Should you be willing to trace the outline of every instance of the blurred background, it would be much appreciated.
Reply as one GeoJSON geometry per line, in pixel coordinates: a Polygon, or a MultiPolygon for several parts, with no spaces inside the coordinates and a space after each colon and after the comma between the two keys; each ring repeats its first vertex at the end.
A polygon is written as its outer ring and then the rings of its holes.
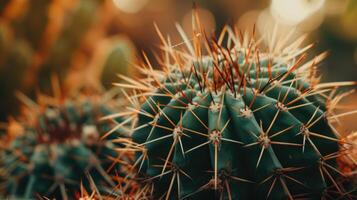
{"type": "MultiPolygon", "coordinates": [[[[6,121],[10,115],[16,115],[19,103],[14,94],[18,90],[34,98],[38,91],[49,93],[51,89],[51,78],[54,74],[59,77],[63,85],[62,89],[66,92],[84,86],[89,86],[110,88],[113,81],[119,81],[115,74],[119,73],[130,76],[135,74],[135,70],[132,65],[142,59],[142,51],[146,52],[153,61],[160,42],[154,27],[153,23],[156,22],[163,34],[169,34],[174,45],[181,42],[175,27],[175,22],[180,23],[186,31],[190,32],[193,1],[189,0],[0,0],[0,121],[6,121]]],[[[199,8],[198,12],[208,34],[215,35],[226,24],[235,25],[243,31],[252,31],[255,23],[258,36],[271,31],[277,23],[278,36],[287,35],[290,30],[296,29],[291,40],[308,33],[306,44],[315,43],[316,47],[311,51],[312,55],[328,50],[330,54],[319,69],[323,76],[323,81],[357,81],[357,0],[194,0],[199,8]]],[[[349,116],[343,119],[348,124],[344,129],[351,130],[357,130],[355,116],[349,116]]],[[[357,95],[351,95],[344,100],[344,104],[356,108],[357,102],[357,95]]]]}

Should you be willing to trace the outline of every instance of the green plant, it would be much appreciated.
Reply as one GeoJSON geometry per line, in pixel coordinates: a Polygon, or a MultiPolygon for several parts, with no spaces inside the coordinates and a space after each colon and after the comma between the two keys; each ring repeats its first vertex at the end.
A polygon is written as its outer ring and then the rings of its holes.
{"type": "Polygon", "coordinates": [[[316,75],[316,65],[327,55],[323,53],[311,60],[306,62],[306,51],[314,45],[298,48],[303,40],[299,39],[288,45],[289,36],[280,39],[273,37],[267,47],[263,47],[252,37],[237,33],[231,27],[225,27],[218,39],[208,39],[200,27],[199,20],[196,19],[193,37],[189,39],[178,25],[178,29],[184,40],[182,44],[172,45],[158,31],[163,43],[163,60],[159,62],[164,69],[156,70],[146,58],[147,65],[141,70],[146,78],[138,80],[122,77],[128,83],[117,83],[119,87],[135,89],[131,101],[135,106],[122,114],[137,116],[136,127],[132,135],[133,139],[137,144],[132,146],[138,152],[136,166],[141,174],[154,184],[156,198],[173,199],[288,199],[305,198],[309,199],[352,198],[336,180],[345,175],[337,169],[336,158],[341,155],[339,142],[343,143],[333,125],[340,115],[333,115],[333,110],[343,95],[336,94],[336,87],[357,84],[353,82],[331,83],[319,83],[319,79],[316,75]],[[187,51],[182,49],[180,45],[186,45],[187,51]]]}
{"type": "MultiPolygon", "coordinates": [[[[101,70],[101,75],[100,79],[104,86],[111,89],[113,83],[117,78],[117,74],[127,75],[131,75],[132,70],[130,66],[132,61],[134,57],[135,48],[131,42],[128,38],[124,36],[114,37],[107,41],[108,44],[104,45],[105,47],[107,57],[106,57],[101,70]]],[[[103,50],[100,47],[99,50],[103,50]]]]}
{"type": "MultiPolygon", "coordinates": [[[[113,140],[118,138],[117,134],[104,134],[112,131],[116,123],[121,121],[117,118],[110,121],[100,119],[116,109],[116,100],[108,100],[105,95],[100,96],[79,94],[72,98],[59,96],[55,98],[41,95],[37,103],[33,102],[20,94],[19,97],[25,102],[27,107],[23,110],[23,114],[9,125],[16,128],[8,128],[8,134],[3,139],[1,155],[1,170],[2,190],[5,197],[14,198],[26,198],[45,197],[60,199],[74,199],[80,191],[80,183],[87,189],[94,189],[102,194],[110,193],[116,184],[112,176],[126,174],[122,165],[113,165],[113,160],[122,160],[127,163],[131,161],[131,156],[126,153],[118,153],[114,150],[120,146],[113,140]]],[[[127,131],[123,128],[115,128],[116,133],[127,131]]]]}

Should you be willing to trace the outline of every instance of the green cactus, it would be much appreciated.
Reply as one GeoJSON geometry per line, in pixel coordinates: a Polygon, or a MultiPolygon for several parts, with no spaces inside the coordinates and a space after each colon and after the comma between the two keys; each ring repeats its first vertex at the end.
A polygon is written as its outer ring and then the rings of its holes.
{"type": "MultiPolygon", "coordinates": [[[[112,166],[112,159],[123,159],[123,162],[129,162],[131,158],[125,154],[119,154],[114,150],[119,146],[112,140],[117,138],[117,134],[109,135],[103,138],[104,134],[112,130],[115,124],[111,122],[101,120],[102,117],[110,114],[113,110],[113,102],[104,102],[100,101],[95,97],[84,97],[78,96],[75,98],[67,98],[56,103],[52,101],[37,106],[32,103],[30,107],[30,113],[20,117],[19,122],[24,130],[17,134],[13,134],[9,133],[8,137],[10,138],[8,144],[1,144],[5,148],[1,153],[1,164],[2,186],[5,197],[14,198],[26,198],[45,197],[60,199],[75,199],[76,195],[80,192],[80,182],[87,189],[93,189],[93,184],[95,184],[98,191],[103,195],[109,193],[116,184],[112,177],[115,174],[120,175],[124,172],[121,165],[112,166]]],[[[124,131],[123,129],[116,129],[117,132],[124,131]]]]}
{"type": "Polygon", "coordinates": [[[105,59],[104,64],[102,68],[101,77],[100,76],[101,81],[106,88],[111,88],[113,83],[117,78],[118,74],[127,75],[131,75],[130,66],[130,61],[134,60],[134,46],[128,38],[121,36],[122,37],[117,37],[110,40],[110,44],[107,50],[107,56],[105,59]]]}
{"type": "Polygon", "coordinates": [[[329,87],[354,84],[349,83],[320,84],[315,76],[315,66],[325,54],[316,57],[314,61],[303,63],[304,53],[311,45],[306,48],[291,48],[299,45],[300,39],[285,48],[286,37],[280,40],[273,38],[278,43],[271,45],[265,54],[254,40],[236,35],[231,28],[225,27],[226,32],[221,33],[218,41],[203,38],[204,33],[194,31],[193,39],[189,41],[184,37],[188,51],[177,50],[161,37],[166,51],[164,53],[163,70],[154,70],[149,62],[142,71],[147,79],[134,80],[125,78],[128,83],[117,83],[120,87],[136,89],[132,101],[136,107],[130,115],[138,114],[136,127],[132,135],[138,152],[136,165],[140,173],[154,184],[156,198],[177,199],[291,199],[302,198],[313,199],[345,197],[351,198],[334,180],[344,175],[337,170],[336,159],[339,155],[339,139],[330,121],[333,97],[328,95],[329,87]],[[201,54],[207,51],[207,57],[201,54]],[[206,49],[199,45],[203,43],[206,49]]]}

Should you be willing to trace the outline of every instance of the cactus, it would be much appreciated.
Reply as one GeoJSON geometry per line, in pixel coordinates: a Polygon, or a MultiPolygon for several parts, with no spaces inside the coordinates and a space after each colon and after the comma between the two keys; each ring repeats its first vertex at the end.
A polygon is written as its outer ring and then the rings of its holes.
{"type": "Polygon", "coordinates": [[[17,129],[9,128],[2,147],[5,149],[1,151],[1,175],[3,195],[10,198],[24,198],[47,197],[59,199],[74,199],[76,194],[80,192],[80,182],[87,189],[92,189],[91,183],[95,182],[97,191],[103,194],[109,193],[115,185],[112,175],[121,175],[126,173],[122,165],[112,165],[113,160],[123,160],[123,162],[130,162],[130,156],[125,153],[117,153],[114,149],[120,146],[113,140],[117,138],[116,134],[110,135],[104,133],[125,131],[125,127],[113,129],[115,123],[119,123],[121,119],[114,119],[110,121],[104,121],[100,119],[116,109],[117,101],[107,99],[104,95],[100,97],[90,95],[78,94],[74,98],[58,96],[54,98],[41,95],[37,104],[20,94],[18,96],[26,103],[27,108],[23,110],[23,114],[8,127],[14,127],[13,123],[19,124],[17,129]]]}
{"type": "Polygon", "coordinates": [[[154,69],[148,60],[146,66],[141,70],[146,78],[138,80],[122,77],[127,83],[117,83],[118,87],[135,89],[132,99],[133,107],[121,115],[137,116],[136,127],[132,134],[133,141],[138,144],[132,147],[138,152],[136,164],[137,168],[144,178],[154,184],[155,198],[176,199],[291,199],[352,198],[335,180],[345,175],[337,169],[336,157],[340,156],[340,143],[344,143],[333,126],[333,121],[340,116],[332,116],[335,103],[342,95],[336,95],[335,90],[330,93],[332,87],[357,84],[353,82],[331,83],[320,83],[316,75],[316,65],[327,55],[323,53],[313,59],[306,62],[306,51],[314,45],[298,48],[303,40],[299,39],[287,46],[288,37],[279,39],[274,37],[270,39],[271,43],[265,48],[254,39],[255,30],[251,36],[235,33],[233,28],[225,27],[217,39],[207,39],[201,27],[197,18],[191,40],[178,24],[178,29],[184,40],[181,44],[171,45],[170,40],[166,41],[158,29],[159,35],[163,43],[164,59],[159,62],[163,70],[154,69]],[[186,45],[187,50],[182,50],[181,45],[186,45]]]}
{"type": "Polygon", "coordinates": [[[111,88],[113,83],[117,78],[117,74],[127,75],[131,75],[130,65],[130,61],[134,60],[134,54],[135,50],[133,45],[129,39],[123,36],[119,37],[116,37],[108,41],[110,43],[107,48],[108,53],[106,58],[102,67],[102,72],[97,74],[101,74],[101,81],[106,88],[111,88]]]}

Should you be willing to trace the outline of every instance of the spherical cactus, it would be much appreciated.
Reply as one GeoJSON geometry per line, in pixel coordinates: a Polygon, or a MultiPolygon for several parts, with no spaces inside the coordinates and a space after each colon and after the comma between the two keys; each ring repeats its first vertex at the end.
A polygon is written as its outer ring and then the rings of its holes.
{"type": "MultiPolygon", "coordinates": [[[[80,182],[86,189],[92,189],[95,182],[95,189],[102,194],[110,193],[111,189],[116,185],[111,175],[120,175],[127,172],[121,171],[123,165],[113,165],[113,160],[125,160],[122,162],[130,162],[131,157],[123,153],[116,153],[115,148],[119,147],[114,140],[119,135],[111,134],[104,134],[112,131],[113,127],[121,121],[104,121],[100,119],[116,109],[114,100],[109,101],[103,96],[76,95],[75,98],[63,98],[58,99],[41,96],[38,105],[28,99],[24,99],[29,107],[24,110],[24,114],[18,119],[14,127],[14,121],[8,130],[8,135],[2,140],[7,142],[2,144],[1,161],[2,188],[6,196],[12,198],[25,198],[46,197],[60,199],[73,199],[80,190],[80,182]]],[[[124,131],[124,126],[121,129],[117,128],[113,131],[124,131]]]]}
{"type": "MultiPolygon", "coordinates": [[[[164,55],[161,63],[163,70],[155,70],[147,60],[147,67],[141,70],[146,78],[139,80],[124,78],[128,83],[117,83],[121,87],[135,89],[131,102],[137,106],[122,114],[137,115],[137,123],[132,136],[138,153],[136,166],[141,173],[148,177],[147,181],[153,182],[156,198],[178,199],[289,199],[351,198],[344,188],[334,180],[343,175],[336,167],[336,157],[340,156],[339,138],[329,119],[333,119],[332,112],[335,92],[329,93],[332,87],[343,85],[354,85],[354,82],[334,83],[320,83],[316,75],[316,66],[326,54],[322,54],[310,61],[305,61],[306,51],[314,45],[303,48],[297,48],[302,41],[298,40],[287,46],[288,38],[272,38],[272,43],[265,49],[255,39],[235,32],[232,28],[226,26],[218,39],[209,39],[196,28],[191,39],[183,33],[182,28],[177,27],[185,42],[172,46],[169,39],[167,42],[158,30],[163,43],[164,55]],[[182,49],[180,45],[186,45],[187,51],[182,49]]],[[[198,20],[194,24],[200,27],[198,20]]]]}

